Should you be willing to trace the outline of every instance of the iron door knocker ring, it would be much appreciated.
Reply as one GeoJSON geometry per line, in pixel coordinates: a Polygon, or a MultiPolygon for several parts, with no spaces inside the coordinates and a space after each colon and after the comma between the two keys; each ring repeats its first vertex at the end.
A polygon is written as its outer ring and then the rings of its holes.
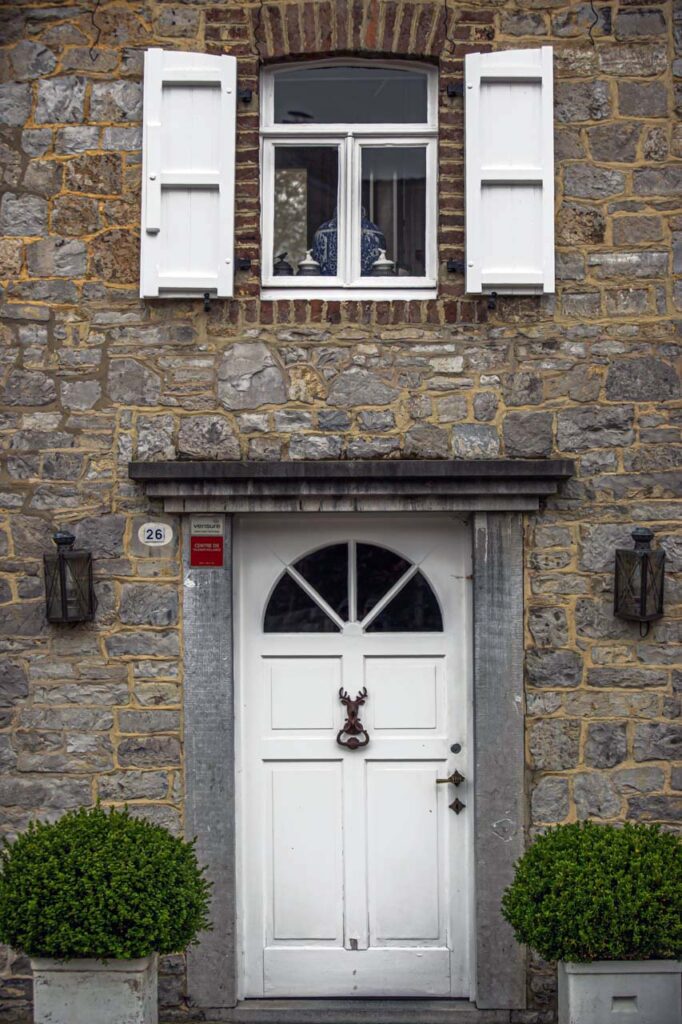
{"type": "Polygon", "coordinates": [[[347,711],[347,716],[343,726],[339,731],[336,738],[338,744],[349,749],[354,750],[366,746],[370,738],[369,733],[365,730],[359,717],[359,709],[365,702],[368,694],[365,686],[353,701],[343,687],[339,691],[339,698],[346,707],[347,711]]]}

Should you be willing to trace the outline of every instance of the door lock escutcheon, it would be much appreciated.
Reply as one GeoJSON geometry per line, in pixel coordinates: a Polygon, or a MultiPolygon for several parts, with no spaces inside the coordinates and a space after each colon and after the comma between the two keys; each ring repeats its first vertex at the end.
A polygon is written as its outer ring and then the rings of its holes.
{"type": "Polygon", "coordinates": [[[444,779],[437,779],[436,782],[438,784],[451,784],[457,787],[466,779],[459,771],[455,770],[451,775],[444,779]]]}

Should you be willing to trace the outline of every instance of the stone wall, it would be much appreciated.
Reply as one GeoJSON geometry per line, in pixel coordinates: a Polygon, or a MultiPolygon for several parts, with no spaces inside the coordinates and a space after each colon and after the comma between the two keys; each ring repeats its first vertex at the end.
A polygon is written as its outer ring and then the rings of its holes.
{"type": "MultiPolygon", "coordinates": [[[[0,207],[1,360],[0,599],[3,661],[0,668],[0,800],[3,832],[12,835],[36,815],[47,820],[81,803],[128,801],[134,812],[182,830],[182,792],[180,567],[177,549],[144,557],[133,538],[150,504],[126,476],[128,460],[182,458],[570,457],[576,459],[576,479],[526,524],[528,775],[533,827],[580,818],[656,821],[673,828],[682,815],[679,702],[682,679],[680,468],[679,312],[682,308],[682,128],[674,122],[682,101],[682,8],[674,3],[598,2],[475,0],[448,4],[406,0],[187,3],[38,1],[0,6],[0,150],[4,193],[0,207]],[[424,55],[440,64],[439,299],[431,302],[259,301],[258,62],[289,56],[346,53],[424,55]],[[252,103],[238,105],[237,254],[252,258],[252,271],[237,273],[237,296],[204,312],[200,303],[137,299],[142,49],[150,45],[236,54],[241,85],[254,89],[252,103]],[[461,80],[463,55],[469,51],[550,44],[556,48],[557,294],[543,298],[501,298],[495,309],[464,295],[461,277],[446,273],[446,259],[463,258],[463,101],[446,96],[447,82],[461,80]],[[636,524],[649,525],[668,554],[666,614],[646,638],[611,614],[613,552],[636,524]],[[71,526],[96,557],[98,620],[83,628],[47,628],[40,561],[55,526],[71,526]]],[[[30,987],[26,961],[7,952],[0,980],[0,1017],[26,1018],[30,987]]],[[[527,1023],[553,1021],[551,975],[536,962],[528,979],[531,1010],[514,1018],[527,1023]]],[[[184,1017],[182,960],[168,959],[161,986],[168,1017],[184,1017]]]]}

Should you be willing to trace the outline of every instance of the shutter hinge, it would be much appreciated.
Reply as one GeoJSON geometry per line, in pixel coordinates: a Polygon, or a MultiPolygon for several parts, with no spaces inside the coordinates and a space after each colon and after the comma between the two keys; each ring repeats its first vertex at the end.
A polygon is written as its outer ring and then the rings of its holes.
{"type": "Polygon", "coordinates": [[[237,269],[240,271],[247,271],[251,270],[251,259],[244,257],[238,257],[236,263],[237,261],[237,269]]]}
{"type": "Polygon", "coordinates": [[[462,260],[448,260],[446,266],[448,273],[465,274],[465,262],[462,260]]]}
{"type": "Polygon", "coordinates": [[[247,104],[251,102],[253,95],[252,89],[248,88],[239,88],[237,91],[238,98],[243,102],[247,104]]]}
{"type": "Polygon", "coordinates": [[[458,81],[460,82],[448,83],[446,91],[448,97],[462,97],[464,94],[464,85],[463,81],[458,81]]]}

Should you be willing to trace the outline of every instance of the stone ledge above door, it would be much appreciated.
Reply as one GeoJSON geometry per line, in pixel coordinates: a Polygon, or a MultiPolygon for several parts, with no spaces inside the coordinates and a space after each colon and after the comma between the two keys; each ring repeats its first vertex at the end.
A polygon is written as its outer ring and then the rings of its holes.
{"type": "Polygon", "coordinates": [[[538,510],[541,500],[558,492],[560,484],[574,474],[574,462],[564,459],[530,460],[494,459],[488,460],[414,460],[287,462],[193,461],[130,462],[129,478],[142,484],[148,497],[164,500],[164,510],[169,513],[200,512],[403,511],[472,511],[518,512],[538,510]]]}

